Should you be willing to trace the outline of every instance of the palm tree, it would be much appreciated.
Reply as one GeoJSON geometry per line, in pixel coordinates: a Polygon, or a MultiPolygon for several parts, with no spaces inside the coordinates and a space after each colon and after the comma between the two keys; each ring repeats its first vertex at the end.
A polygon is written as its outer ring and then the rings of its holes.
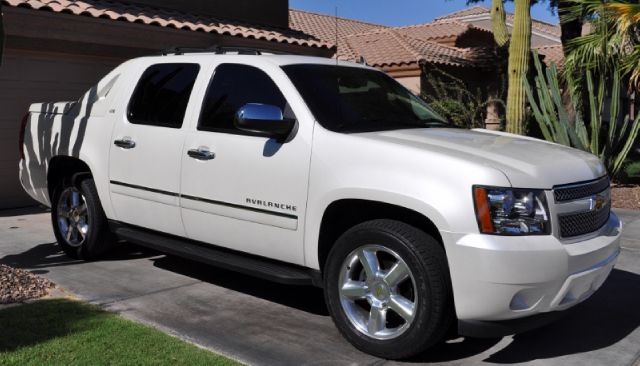
{"type": "Polygon", "coordinates": [[[592,32],[569,41],[567,45],[564,72],[568,79],[572,77],[578,83],[582,83],[586,70],[607,75],[620,68],[622,80],[629,80],[629,91],[640,91],[640,3],[620,0],[568,0],[571,4],[562,18],[563,22],[570,21],[584,17],[588,22],[592,32]]]}

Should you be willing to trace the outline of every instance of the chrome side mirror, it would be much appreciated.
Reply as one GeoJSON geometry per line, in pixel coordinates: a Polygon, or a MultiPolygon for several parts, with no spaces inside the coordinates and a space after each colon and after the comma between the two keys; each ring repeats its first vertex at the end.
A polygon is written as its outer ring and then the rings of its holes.
{"type": "Polygon", "coordinates": [[[282,110],[278,107],[273,105],[254,103],[248,103],[241,107],[237,112],[235,116],[234,123],[235,127],[241,130],[249,133],[253,135],[274,138],[281,140],[285,139],[291,132],[296,120],[284,118],[282,110]]]}

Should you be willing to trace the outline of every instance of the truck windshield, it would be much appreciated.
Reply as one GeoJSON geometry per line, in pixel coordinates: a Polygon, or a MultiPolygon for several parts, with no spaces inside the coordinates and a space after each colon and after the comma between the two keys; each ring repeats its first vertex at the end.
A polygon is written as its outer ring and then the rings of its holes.
{"type": "Polygon", "coordinates": [[[363,68],[343,66],[308,64],[295,64],[282,67],[302,96],[316,119],[322,126],[334,132],[351,133],[368,132],[414,128],[441,127],[452,127],[423,101],[385,73],[363,68]]]}

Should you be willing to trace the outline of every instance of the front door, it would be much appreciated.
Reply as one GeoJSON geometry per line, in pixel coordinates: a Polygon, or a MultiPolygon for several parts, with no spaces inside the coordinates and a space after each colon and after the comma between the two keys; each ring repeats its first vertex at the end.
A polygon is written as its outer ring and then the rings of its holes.
{"type": "Polygon", "coordinates": [[[303,264],[303,228],[306,205],[313,122],[300,120],[302,108],[299,95],[293,101],[282,91],[293,87],[280,68],[266,69],[247,65],[224,63],[217,66],[208,87],[200,115],[194,118],[192,131],[187,134],[183,151],[181,195],[182,216],[187,235],[192,239],[293,263],[303,264]],[[246,103],[262,103],[279,107],[287,118],[298,118],[297,127],[287,141],[282,143],[235,129],[233,121],[236,111],[246,103]]]}
{"type": "Polygon", "coordinates": [[[109,174],[112,205],[118,221],[176,235],[184,235],[184,229],[181,221],[179,204],[181,156],[185,134],[182,127],[186,109],[200,66],[193,63],[166,63],[151,66],[144,71],[129,101],[122,104],[126,110],[114,112],[118,117],[111,142],[109,174]]]}

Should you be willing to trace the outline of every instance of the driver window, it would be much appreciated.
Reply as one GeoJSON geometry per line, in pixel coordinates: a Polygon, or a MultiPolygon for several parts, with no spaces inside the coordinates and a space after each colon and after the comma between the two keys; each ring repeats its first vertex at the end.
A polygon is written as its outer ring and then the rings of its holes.
{"type": "Polygon", "coordinates": [[[291,117],[291,112],[283,95],[271,78],[263,71],[255,67],[238,64],[221,64],[216,69],[206,92],[198,126],[198,130],[221,132],[236,134],[251,135],[249,133],[236,129],[234,125],[235,114],[241,107],[248,103],[256,103],[273,105],[278,107],[282,110],[285,117],[291,117]]]}

